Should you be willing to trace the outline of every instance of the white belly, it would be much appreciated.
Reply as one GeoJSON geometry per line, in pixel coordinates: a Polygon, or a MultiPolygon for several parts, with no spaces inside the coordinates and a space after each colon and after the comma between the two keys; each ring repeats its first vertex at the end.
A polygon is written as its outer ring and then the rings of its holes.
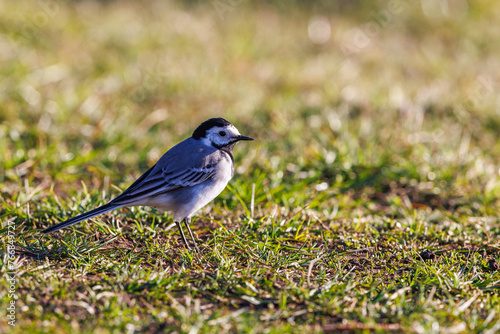
{"type": "MultiPolygon", "coordinates": [[[[163,211],[167,211],[173,214],[174,221],[180,222],[185,218],[189,218],[199,210],[217,197],[225,188],[232,177],[232,173],[226,173],[215,173],[218,177],[206,181],[193,187],[185,188],[158,196],[153,198],[149,198],[146,205],[154,207],[163,211]]],[[[229,161],[221,161],[221,167],[228,167],[222,165],[224,163],[232,163],[229,161]]],[[[226,168],[223,170],[228,171],[228,169],[226,168]]]]}

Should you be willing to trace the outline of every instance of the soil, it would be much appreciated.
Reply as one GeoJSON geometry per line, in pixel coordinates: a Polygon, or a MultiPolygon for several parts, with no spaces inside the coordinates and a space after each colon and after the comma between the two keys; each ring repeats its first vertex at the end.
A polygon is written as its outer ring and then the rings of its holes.
{"type": "Polygon", "coordinates": [[[489,267],[491,271],[495,271],[499,269],[499,265],[498,261],[494,258],[491,258],[488,262],[489,267]]]}
{"type": "Polygon", "coordinates": [[[431,250],[427,249],[425,250],[424,250],[420,253],[420,257],[424,260],[433,260],[437,257],[436,256],[431,250]]]}

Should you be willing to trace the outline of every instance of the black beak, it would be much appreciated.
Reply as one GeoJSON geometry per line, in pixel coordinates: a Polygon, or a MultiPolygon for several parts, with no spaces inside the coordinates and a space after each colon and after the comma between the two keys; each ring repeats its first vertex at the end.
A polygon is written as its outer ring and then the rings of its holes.
{"type": "Polygon", "coordinates": [[[240,141],[240,140],[251,141],[255,139],[245,136],[241,135],[235,138],[237,139],[235,140],[240,141]]]}

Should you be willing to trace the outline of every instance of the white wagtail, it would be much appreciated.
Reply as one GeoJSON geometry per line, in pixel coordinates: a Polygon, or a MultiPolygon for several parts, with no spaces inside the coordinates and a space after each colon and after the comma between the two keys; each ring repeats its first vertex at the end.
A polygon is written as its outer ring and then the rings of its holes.
{"type": "Polygon", "coordinates": [[[121,194],[107,204],[77,216],[44,230],[43,233],[47,234],[121,207],[138,206],[148,206],[171,212],[186,248],[190,249],[181,226],[183,220],[198,251],[195,239],[189,226],[193,214],[211,201],[220,194],[234,174],[234,160],[232,154],[232,149],[239,140],[254,140],[241,134],[230,122],[222,118],[212,118],[202,123],[193,133],[191,137],[181,142],[166,152],[153,167],[146,172],[121,194]]]}

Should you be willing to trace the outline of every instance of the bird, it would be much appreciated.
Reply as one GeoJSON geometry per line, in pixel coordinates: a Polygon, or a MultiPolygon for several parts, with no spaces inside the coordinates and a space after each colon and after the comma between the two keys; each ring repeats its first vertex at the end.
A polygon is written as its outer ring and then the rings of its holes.
{"type": "Polygon", "coordinates": [[[195,247],[196,251],[200,252],[190,227],[191,219],[196,212],[213,200],[222,192],[234,175],[235,164],[232,151],[238,141],[250,141],[254,139],[241,135],[235,126],[223,118],[218,117],[206,120],[197,127],[190,137],[169,149],[155,164],[119,195],[108,203],[89,211],[76,216],[42,231],[45,235],[51,233],[91,218],[122,207],[141,206],[147,206],[171,213],[186,248],[191,251],[180,222],[185,224],[195,247]]]}

